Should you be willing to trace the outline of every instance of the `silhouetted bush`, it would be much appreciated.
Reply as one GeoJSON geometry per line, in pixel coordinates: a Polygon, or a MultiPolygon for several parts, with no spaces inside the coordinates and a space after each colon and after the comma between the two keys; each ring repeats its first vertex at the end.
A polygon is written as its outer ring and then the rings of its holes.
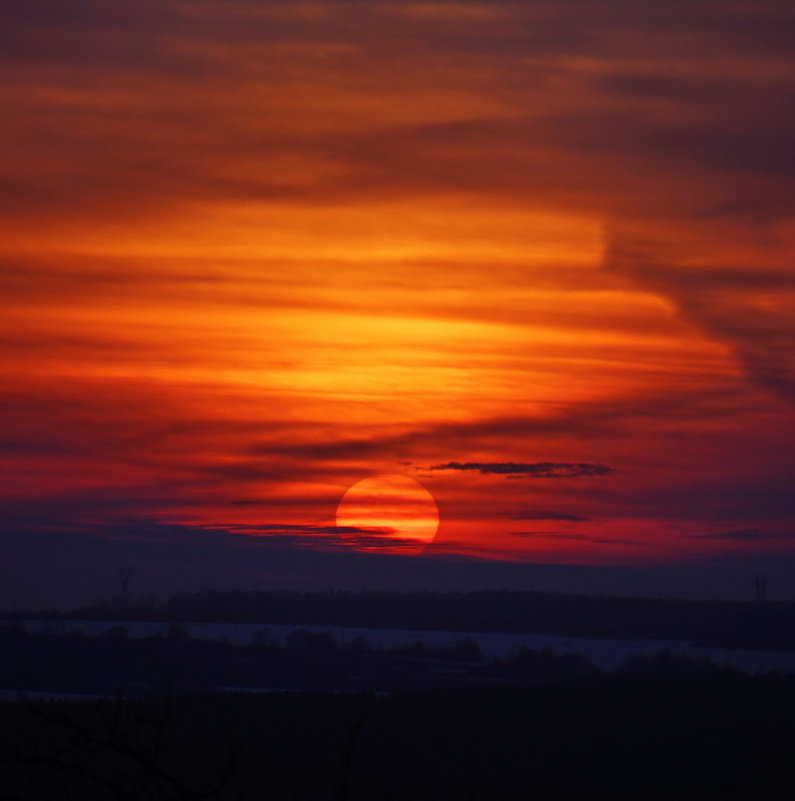
{"type": "Polygon", "coordinates": [[[251,636],[251,642],[253,645],[265,647],[271,646],[275,644],[275,639],[271,629],[267,627],[261,627],[254,631],[251,636]]]}
{"type": "Polygon", "coordinates": [[[114,626],[101,633],[100,637],[110,640],[123,640],[128,638],[129,632],[125,626],[114,626]]]}
{"type": "Polygon", "coordinates": [[[285,643],[288,648],[306,653],[319,655],[324,654],[330,654],[336,652],[338,648],[338,643],[332,632],[323,632],[311,631],[304,629],[298,629],[289,633],[285,639],[285,643]]]}
{"type": "Polygon", "coordinates": [[[446,646],[442,649],[443,654],[448,656],[452,659],[464,662],[481,662],[485,659],[485,655],[479,644],[473,638],[469,637],[455,640],[450,645],[446,646]]]}
{"type": "Polygon", "coordinates": [[[624,660],[614,671],[618,675],[626,675],[652,677],[663,677],[705,675],[738,671],[730,667],[717,665],[706,657],[698,658],[666,649],[653,654],[633,655],[624,660]]]}

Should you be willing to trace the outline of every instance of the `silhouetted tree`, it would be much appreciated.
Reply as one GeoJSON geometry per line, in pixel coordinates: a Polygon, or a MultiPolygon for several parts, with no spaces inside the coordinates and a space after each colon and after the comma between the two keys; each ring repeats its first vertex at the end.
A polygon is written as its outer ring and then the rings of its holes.
{"type": "Polygon", "coordinates": [[[172,719],[172,706],[168,698],[162,700],[158,708],[145,715],[140,704],[131,704],[118,697],[113,700],[103,699],[87,708],[85,704],[63,708],[50,702],[25,702],[26,709],[39,724],[39,737],[17,747],[15,754],[2,760],[5,769],[16,772],[18,790],[7,789],[0,798],[10,801],[35,797],[41,801],[103,799],[119,801],[219,801],[236,797],[233,788],[236,764],[236,749],[230,747],[226,759],[212,778],[203,781],[178,775],[173,766],[172,753],[178,747],[175,738],[180,732],[172,719]],[[22,791],[33,795],[19,795],[22,791]]]}

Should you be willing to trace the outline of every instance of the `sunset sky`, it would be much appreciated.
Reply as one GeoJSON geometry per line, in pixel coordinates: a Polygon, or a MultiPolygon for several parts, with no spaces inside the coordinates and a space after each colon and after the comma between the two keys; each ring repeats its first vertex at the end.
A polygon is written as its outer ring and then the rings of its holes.
{"type": "MultiPolygon", "coordinates": [[[[399,2],[4,0],[0,14],[3,108],[0,197],[0,437],[3,605],[54,600],[71,582],[111,595],[117,568],[134,570],[133,587],[165,593],[199,585],[314,588],[364,586],[364,575],[431,575],[428,565],[466,565],[465,589],[499,564],[616,571],[665,569],[669,578],[696,565],[747,567],[747,597],[759,565],[795,565],[795,227],[793,223],[793,6],[776,0],[399,2]],[[433,494],[441,520],[436,540],[422,553],[401,554],[401,542],[381,531],[335,524],[336,505],[351,485],[376,474],[411,476],[433,494]]],[[[557,587],[579,591],[575,577],[557,587]]]]}

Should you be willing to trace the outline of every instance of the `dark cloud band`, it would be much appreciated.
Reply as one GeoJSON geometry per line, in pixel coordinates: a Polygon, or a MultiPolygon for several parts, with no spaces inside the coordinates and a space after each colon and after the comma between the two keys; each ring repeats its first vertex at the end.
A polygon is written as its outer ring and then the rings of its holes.
{"type": "Polygon", "coordinates": [[[560,512],[546,510],[546,511],[525,512],[515,516],[511,519],[518,521],[529,520],[555,520],[571,522],[583,522],[589,520],[589,518],[578,515],[560,512]]]}
{"type": "Polygon", "coordinates": [[[447,463],[431,466],[425,469],[436,471],[476,471],[486,475],[493,474],[515,477],[519,476],[533,478],[564,478],[598,476],[606,475],[612,472],[611,468],[604,465],[584,463],[550,462],[527,463],[505,462],[460,462],[452,461],[447,463]]]}

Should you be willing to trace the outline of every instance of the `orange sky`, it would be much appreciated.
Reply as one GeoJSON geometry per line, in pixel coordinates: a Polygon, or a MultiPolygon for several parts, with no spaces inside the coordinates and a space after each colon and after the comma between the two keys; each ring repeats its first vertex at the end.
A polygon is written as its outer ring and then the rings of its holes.
{"type": "Polygon", "coordinates": [[[627,564],[792,549],[795,339],[791,169],[791,9],[774,0],[644,4],[629,2],[292,2],[193,0],[134,3],[12,0],[4,5],[0,314],[2,501],[7,522],[27,529],[144,520],[288,538],[297,547],[339,548],[332,529],[337,502],[349,486],[373,473],[403,473],[421,481],[437,499],[442,525],[429,554],[585,564],[627,564]]]}

